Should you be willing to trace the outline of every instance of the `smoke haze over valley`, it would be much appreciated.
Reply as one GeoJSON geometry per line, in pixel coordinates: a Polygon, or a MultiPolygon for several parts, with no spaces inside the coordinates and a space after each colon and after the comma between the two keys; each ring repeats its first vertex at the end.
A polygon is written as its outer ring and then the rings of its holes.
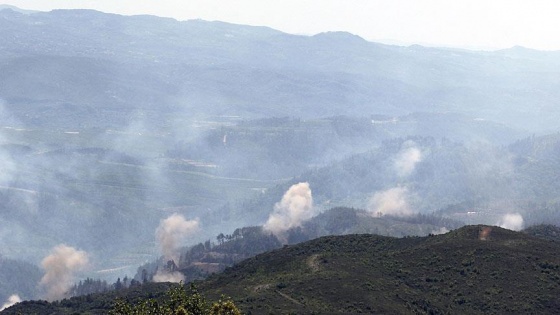
{"type": "Polygon", "coordinates": [[[269,28],[199,20],[180,21],[148,15],[125,16],[90,10],[21,11],[0,6],[0,301],[2,309],[25,299],[58,300],[78,291],[76,283],[120,282],[125,276],[136,281],[175,282],[202,278],[261,252],[331,234],[371,233],[394,236],[441,234],[468,224],[487,224],[517,231],[542,223],[560,225],[560,105],[560,51],[539,51],[520,47],[491,51],[388,45],[372,42],[346,32],[326,32],[310,36],[289,34],[269,28]],[[16,271],[27,276],[25,282],[11,276],[16,271]]]}

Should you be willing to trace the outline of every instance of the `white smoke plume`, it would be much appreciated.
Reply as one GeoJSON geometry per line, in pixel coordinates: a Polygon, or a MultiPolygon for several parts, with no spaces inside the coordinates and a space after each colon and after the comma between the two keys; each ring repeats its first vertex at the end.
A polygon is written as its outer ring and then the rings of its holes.
{"type": "Polygon", "coordinates": [[[522,229],[524,224],[524,220],[521,214],[517,213],[513,214],[511,213],[507,213],[509,214],[504,215],[501,219],[497,224],[499,226],[503,228],[511,230],[518,231],[522,229]]]}
{"type": "Polygon", "coordinates": [[[22,301],[18,294],[12,294],[8,299],[0,308],[0,311],[2,311],[7,308],[12,306],[22,301]]]}
{"type": "Polygon", "coordinates": [[[302,225],[302,223],[314,217],[317,213],[313,206],[312,193],[308,182],[292,185],[284,195],[280,202],[276,203],[273,210],[263,228],[264,230],[269,231],[276,235],[279,235],[293,227],[298,227],[302,225]]]}
{"type": "Polygon", "coordinates": [[[379,216],[388,215],[402,217],[413,215],[415,213],[410,208],[408,201],[408,189],[404,187],[396,187],[384,191],[376,192],[369,201],[367,210],[375,216],[379,216]]]}
{"type": "Polygon", "coordinates": [[[185,280],[184,276],[181,272],[177,271],[169,272],[171,271],[162,270],[158,270],[158,272],[154,275],[153,280],[153,282],[169,282],[178,283],[185,280]]]}
{"type": "Polygon", "coordinates": [[[88,254],[84,251],[79,251],[72,247],[62,244],[55,246],[51,254],[43,259],[41,263],[42,266],[45,270],[45,274],[40,282],[40,286],[45,289],[45,298],[48,300],[56,300],[64,298],[74,281],[75,273],[85,269],[88,264],[88,254]]]}
{"type": "Polygon", "coordinates": [[[185,239],[189,236],[199,231],[199,226],[200,224],[198,219],[192,220],[187,220],[181,215],[176,213],[161,221],[156,231],[156,240],[163,256],[168,260],[173,260],[178,263],[178,257],[176,256],[179,248],[183,245],[185,239]]]}
{"type": "Polygon", "coordinates": [[[445,227],[440,227],[440,228],[436,230],[432,230],[431,234],[435,235],[439,235],[448,233],[449,231],[450,230],[445,227]]]}
{"type": "Polygon", "coordinates": [[[413,172],[415,168],[417,163],[421,161],[423,157],[421,150],[416,147],[415,143],[411,141],[406,141],[408,142],[403,143],[402,148],[394,162],[394,167],[399,177],[404,177],[408,176],[413,172]]]}

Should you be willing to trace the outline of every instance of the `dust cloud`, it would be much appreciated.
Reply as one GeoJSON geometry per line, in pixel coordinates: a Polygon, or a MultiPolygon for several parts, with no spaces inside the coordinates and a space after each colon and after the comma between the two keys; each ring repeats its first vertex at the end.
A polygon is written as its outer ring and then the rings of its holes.
{"type": "Polygon", "coordinates": [[[313,202],[312,193],[308,182],[303,182],[291,186],[285,193],[280,202],[276,203],[273,210],[263,228],[265,231],[269,231],[276,235],[278,235],[292,228],[301,226],[302,223],[314,217],[317,213],[313,206],[313,202]]]}
{"type": "Polygon", "coordinates": [[[423,155],[420,149],[417,148],[414,142],[408,141],[403,143],[403,147],[396,158],[394,162],[394,166],[395,170],[399,177],[404,177],[409,176],[413,172],[417,165],[422,159],[423,155]]]}
{"type": "Polygon", "coordinates": [[[45,298],[51,301],[64,298],[72,285],[76,273],[85,269],[89,262],[87,253],[66,245],[60,244],[53,248],[52,253],[43,259],[41,265],[45,270],[45,274],[40,281],[40,285],[45,291],[45,298]]]}
{"type": "Polygon", "coordinates": [[[178,256],[177,258],[179,248],[183,245],[185,239],[199,231],[200,227],[200,223],[198,219],[188,220],[182,215],[176,213],[161,221],[156,231],[156,240],[163,256],[168,260],[179,261],[178,256]]]}
{"type": "Polygon", "coordinates": [[[517,213],[509,213],[504,215],[496,225],[497,225],[503,228],[516,231],[523,229],[524,224],[524,220],[521,214],[517,213]]]}
{"type": "Polygon", "coordinates": [[[408,202],[408,189],[405,187],[396,187],[382,191],[377,192],[372,196],[368,203],[368,211],[374,216],[378,217],[386,215],[400,217],[406,217],[414,214],[408,202]]]}
{"type": "Polygon", "coordinates": [[[7,308],[12,306],[22,301],[18,294],[12,294],[8,299],[0,308],[0,311],[2,311],[7,308]]]}

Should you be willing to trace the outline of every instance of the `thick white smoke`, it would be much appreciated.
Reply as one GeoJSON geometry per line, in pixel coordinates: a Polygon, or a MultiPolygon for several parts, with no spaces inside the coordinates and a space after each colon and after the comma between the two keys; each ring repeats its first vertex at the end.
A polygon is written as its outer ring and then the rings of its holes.
{"type": "Polygon", "coordinates": [[[88,257],[87,253],[83,251],[79,251],[72,247],[62,244],[55,246],[51,254],[43,259],[41,265],[45,270],[45,274],[41,280],[40,285],[45,291],[45,298],[48,300],[56,300],[64,298],[74,281],[75,274],[85,268],[88,264],[88,257]]]}
{"type": "Polygon", "coordinates": [[[375,216],[379,216],[388,215],[401,217],[413,215],[415,213],[410,208],[407,198],[408,198],[408,190],[404,187],[396,187],[384,191],[376,192],[369,201],[367,210],[375,216]]]}
{"type": "Polygon", "coordinates": [[[8,299],[0,308],[0,311],[2,311],[7,308],[12,306],[22,301],[18,294],[12,294],[8,299]]]}
{"type": "Polygon", "coordinates": [[[401,150],[396,158],[394,163],[394,167],[399,177],[404,177],[408,176],[414,171],[416,164],[421,161],[423,156],[421,150],[416,147],[415,143],[411,141],[406,141],[403,145],[401,150]]]}
{"type": "MultiPolygon", "coordinates": [[[[405,187],[396,187],[381,191],[376,192],[370,199],[367,206],[368,211],[374,216],[379,217],[385,215],[403,217],[413,215],[414,213],[411,209],[408,201],[409,195],[408,189],[405,187]]],[[[414,141],[406,141],[401,145],[401,149],[395,158],[393,167],[399,177],[405,177],[410,175],[415,170],[416,166],[423,158],[423,154],[414,141]]]]}
{"type": "Polygon", "coordinates": [[[183,245],[186,238],[198,232],[200,223],[198,219],[192,220],[186,220],[182,215],[175,213],[166,219],[162,220],[156,231],[156,239],[162,254],[166,260],[173,260],[178,263],[177,251],[183,245]]]}
{"type": "Polygon", "coordinates": [[[158,272],[154,275],[153,280],[153,282],[171,282],[178,283],[185,280],[184,276],[181,272],[177,271],[170,272],[168,271],[162,270],[158,270],[158,272]]]}
{"type": "Polygon", "coordinates": [[[445,227],[440,227],[440,228],[436,230],[432,230],[431,234],[436,235],[445,234],[449,232],[449,231],[450,230],[445,227]]]}
{"type": "Polygon", "coordinates": [[[269,231],[276,235],[278,235],[294,227],[298,227],[302,225],[302,223],[314,217],[317,213],[313,206],[312,193],[308,182],[296,184],[290,187],[284,195],[279,203],[275,204],[273,212],[270,215],[263,227],[264,230],[269,231]]]}
{"type": "Polygon", "coordinates": [[[501,218],[501,220],[496,224],[502,228],[518,231],[522,229],[524,224],[524,220],[521,214],[517,213],[513,214],[509,213],[505,215],[501,218]]]}

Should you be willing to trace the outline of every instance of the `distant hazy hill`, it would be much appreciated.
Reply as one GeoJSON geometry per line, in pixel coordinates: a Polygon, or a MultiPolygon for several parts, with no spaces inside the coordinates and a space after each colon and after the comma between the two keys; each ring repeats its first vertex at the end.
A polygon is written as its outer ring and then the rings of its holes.
{"type": "Polygon", "coordinates": [[[12,10],[19,13],[26,14],[30,14],[39,12],[40,11],[28,10],[21,9],[19,8],[14,6],[2,4],[0,4],[0,11],[3,10],[12,10]]]}
{"type": "Polygon", "coordinates": [[[509,147],[497,146],[482,142],[456,142],[444,138],[420,137],[397,138],[385,141],[378,147],[367,152],[354,155],[308,171],[284,184],[270,189],[258,199],[246,205],[245,211],[259,212],[262,222],[269,213],[259,211],[270,208],[279,200],[290,184],[306,181],[311,185],[314,200],[318,206],[351,206],[375,212],[381,206],[373,202],[375,195],[391,197],[384,200],[387,204],[398,205],[389,207],[394,211],[408,210],[413,213],[430,213],[446,208],[450,205],[463,204],[462,211],[443,211],[448,215],[467,223],[497,224],[505,213],[521,213],[527,225],[545,223],[560,224],[560,219],[558,202],[560,165],[557,158],[560,146],[560,138],[555,135],[523,139],[509,147]],[[402,161],[407,161],[410,173],[403,173],[402,161]]]}
{"type": "MultiPolygon", "coordinates": [[[[56,104],[66,103],[71,107],[84,107],[91,111],[90,117],[80,116],[79,120],[94,123],[106,111],[128,112],[140,109],[154,114],[162,111],[193,115],[240,115],[250,117],[291,116],[310,118],[336,115],[403,114],[420,111],[464,113],[529,129],[547,130],[555,128],[560,115],[556,102],[560,95],[556,86],[559,76],[560,53],[532,51],[518,48],[495,52],[480,52],[434,48],[389,46],[368,42],[354,35],[339,32],[319,34],[315,36],[296,36],[265,28],[195,20],[180,22],[172,19],[149,16],[122,16],[86,10],[62,10],[25,14],[3,9],[0,13],[0,97],[6,100],[10,108],[19,108],[25,103],[44,110],[56,104]]],[[[52,114],[42,118],[57,120],[57,116],[52,114]]]]}
{"type": "Polygon", "coordinates": [[[528,228],[523,230],[523,232],[528,234],[529,235],[549,240],[558,241],[560,241],[560,229],[558,226],[547,224],[540,224],[542,225],[537,225],[529,227],[528,228]]]}
{"type": "MultiPolygon", "coordinates": [[[[60,10],[32,13],[0,9],[0,247],[4,256],[38,263],[54,245],[65,243],[90,253],[95,262],[92,271],[115,278],[135,271],[138,264],[159,256],[153,236],[160,221],[175,213],[200,220],[202,230],[182,245],[191,245],[238,227],[263,224],[291,184],[309,181],[316,209],[324,210],[339,206],[375,210],[374,195],[405,197],[405,211],[426,213],[461,208],[459,221],[495,224],[504,212],[521,212],[529,223],[560,222],[560,189],[557,136],[539,137],[546,130],[558,130],[560,89],[559,52],[538,52],[518,47],[496,52],[482,52],[414,46],[400,47],[377,44],[348,33],[335,32],[306,36],[290,35],[268,28],[198,20],[182,21],[151,16],[123,16],[87,10],[60,10]],[[520,138],[527,138],[509,147],[504,146],[520,138]]],[[[378,233],[391,230],[389,219],[385,221],[378,233]]],[[[417,230],[428,234],[434,226],[423,225],[417,230]]],[[[346,232],[369,232],[364,226],[346,232]]],[[[414,229],[409,226],[395,233],[414,229]]]]}
{"type": "Polygon", "coordinates": [[[9,296],[16,295],[22,300],[35,298],[37,293],[37,285],[42,276],[42,273],[37,266],[31,264],[23,261],[5,258],[0,255],[0,303],[7,301],[9,296]]]}
{"type": "MultiPolygon", "coordinates": [[[[408,217],[380,216],[373,216],[364,210],[338,207],[330,209],[296,227],[291,228],[278,235],[272,234],[261,226],[243,227],[238,228],[231,232],[226,231],[216,237],[184,249],[180,251],[179,259],[175,262],[178,270],[185,276],[186,281],[192,281],[206,278],[209,274],[219,271],[240,261],[264,252],[280,248],[283,244],[292,245],[323,236],[334,235],[359,234],[367,233],[393,237],[414,236],[425,236],[431,234],[439,234],[465,225],[463,223],[440,216],[430,215],[415,215],[408,217]],[[212,242],[217,239],[218,243],[212,242]]],[[[158,270],[165,269],[167,261],[161,258],[140,266],[134,278],[140,281],[144,275],[151,280],[158,270]]]]}
{"type": "MultiPolygon", "coordinates": [[[[509,314],[526,313],[555,314],[560,306],[557,297],[560,292],[560,259],[557,255],[560,244],[532,237],[525,234],[488,226],[467,226],[442,235],[424,237],[392,238],[373,235],[353,235],[324,237],[297,245],[289,246],[248,259],[198,284],[202,292],[213,298],[224,294],[232,297],[237,305],[247,314],[375,313],[390,314],[416,313],[421,314],[486,314],[490,313],[509,314]]],[[[69,313],[76,312],[97,314],[107,312],[112,298],[109,293],[65,300],[58,303],[26,302],[9,309],[6,314],[42,312],[69,313]]],[[[142,287],[118,293],[136,300],[140,295],[155,296],[167,287],[150,285],[141,293],[142,287]]]]}

